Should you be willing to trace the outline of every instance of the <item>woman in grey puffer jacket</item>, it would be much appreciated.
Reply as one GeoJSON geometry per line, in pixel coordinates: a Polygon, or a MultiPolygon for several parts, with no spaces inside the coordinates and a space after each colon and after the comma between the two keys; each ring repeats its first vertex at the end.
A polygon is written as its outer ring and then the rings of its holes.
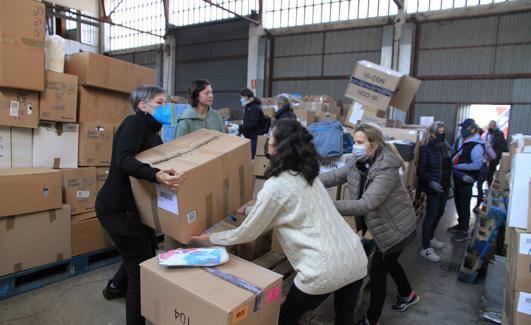
{"type": "Polygon", "coordinates": [[[377,324],[385,301],[387,273],[391,274],[398,288],[398,303],[392,306],[393,310],[403,311],[412,305],[418,302],[419,298],[412,289],[405,273],[398,260],[399,255],[404,248],[415,237],[416,223],[415,212],[409,196],[400,178],[399,169],[403,166],[403,162],[395,148],[384,142],[381,130],[374,125],[362,123],[355,129],[354,138],[355,143],[353,151],[355,158],[351,160],[343,167],[321,175],[320,179],[326,188],[347,183],[351,200],[335,201],[336,208],[344,216],[356,216],[358,229],[369,230],[373,237],[376,244],[376,250],[371,262],[370,272],[371,296],[370,304],[367,313],[367,324],[377,324]]]}

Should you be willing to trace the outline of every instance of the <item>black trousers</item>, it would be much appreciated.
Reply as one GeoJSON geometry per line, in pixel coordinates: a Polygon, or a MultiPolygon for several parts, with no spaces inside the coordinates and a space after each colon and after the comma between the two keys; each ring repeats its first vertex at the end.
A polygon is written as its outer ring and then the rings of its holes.
{"type": "Polygon", "coordinates": [[[489,162],[487,178],[487,182],[489,187],[492,185],[495,173],[500,160],[499,158],[496,159],[489,162]]]}
{"type": "MultiPolygon", "coordinates": [[[[281,307],[280,314],[279,325],[296,325],[303,314],[307,311],[312,310],[319,306],[330,294],[314,295],[306,294],[300,290],[293,284],[289,291],[286,299],[281,307]]],[[[335,321],[335,325],[350,325],[354,324],[354,313],[359,293],[363,280],[361,279],[335,291],[334,293],[335,321]]]]}
{"type": "MultiPolygon", "coordinates": [[[[478,193],[477,198],[476,207],[479,207],[483,201],[484,196],[483,185],[486,180],[487,180],[488,176],[489,172],[490,174],[489,168],[485,162],[484,162],[482,166],[481,167],[479,177],[476,183],[476,185],[478,193]]],[[[491,183],[488,182],[489,188],[490,188],[491,183]]]]}
{"type": "Polygon", "coordinates": [[[431,193],[427,193],[427,207],[426,214],[424,218],[423,226],[422,243],[424,249],[430,248],[430,242],[434,237],[434,233],[445,210],[445,206],[448,199],[448,193],[449,189],[445,189],[444,193],[439,193],[435,192],[431,193]]]}
{"type": "Polygon", "coordinates": [[[470,219],[471,211],[470,207],[471,201],[472,196],[473,184],[470,184],[462,182],[456,182],[454,192],[454,198],[456,209],[458,216],[458,228],[463,231],[468,231],[470,219]]]}
{"type": "Polygon", "coordinates": [[[411,294],[412,289],[408,279],[403,269],[398,260],[401,251],[385,255],[377,247],[371,261],[370,274],[370,286],[371,294],[369,307],[367,311],[367,318],[371,324],[377,324],[382,312],[385,300],[387,288],[386,289],[387,275],[390,274],[397,286],[398,294],[402,297],[407,297],[411,294]]]}
{"type": "Polygon", "coordinates": [[[155,232],[151,229],[141,223],[138,211],[116,211],[96,202],[96,212],[103,226],[107,231],[114,242],[123,260],[122,264],[115,275],[113,279],[115,286],[127,290],[126,297],[126,317],[127,325],[144,325],[146,320],[141,316],[140,293],[140,269],[139,264],[146,260],[155,256],[156,244],[155,232]]]}

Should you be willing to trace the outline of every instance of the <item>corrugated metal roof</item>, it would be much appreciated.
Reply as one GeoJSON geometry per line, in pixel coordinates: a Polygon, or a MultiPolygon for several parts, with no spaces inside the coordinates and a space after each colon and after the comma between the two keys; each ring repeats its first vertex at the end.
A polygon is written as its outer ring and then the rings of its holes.
{"type": "Polygon", "coordinates": [[[331,54],[325,55],[324,62],[324,75],[348,75],[352,73],[354,68],[355,63],[360,60],[366,60],[377,63],[380,62],[380,56],[381,54],[379,50],[378,52],[360,53],[336,54],[331,54]]]}
{"type": "Polygon", "coordinates": [[[416,102],[452,102],[475,103],[479,104],[483,103],[487,104],[498,103],[511,103],[513,98],[513,80],[509,79],[494,79],[486,80],[431,80],[422,82],[416,97],[416,102]]]}
{"type": "Polygon", "coordinates": [[[531,40],[531,12],[527,12],[521,13],[500,16],[498,39],[498,43],[530,42],[531,40]]]}
{"type": "Polygon", "coordinates": [[[301,55],[313,54],[317,54],[322,53],[324,33],[312,33],[310,34],[294,35],[288,36],[276,37],[274,47],[274,56],[301,55]]]}
{"type": "Polygon", "coordinates": [[[325,52],[327,53],[355,51],[363,51],[380,50],[382,42],[382,27],[378,27],[374,28],[368,28],[351,30],[328,32],[326,33],[325,52]]]}
{"type": "Polygon", "coordinates": [[[513,101],[515,102],[526,103],[531,103],[531,79],[515,79],[513,85],[513,101]]]}
{"type": "MultiPolygon", "coordinates": [[[[503,46],[498,47],[496,55],[496,73],[527,73],[531,72],[531,44],[527,45],[503,46]]],[[[529,30],[529,34],[531,34],[531,30],[529,30]]]]}
{"type": "Polygon", "coordinates": [[[420,123],[420,116],[433,116],[435,121],[441,121],[445,123],[447,127],[447,134],[451,139],[455,131],[457,108],[457,104],[415,104],[414,111],[414,119],[413,123],[418,124],[420,123]]]}
{"type": "Polygon", "coordinates": [[[531,134],[531,105],[511,105],[510,120],[509,130],[511,134],[518,133],[531,134]]]}
{"type": "Polygon", "coordinates": [[[494,60],[494,47],[482,47],[480,48],[473,48],[455,49],[420,51],[419,55],[418,72],[420,76],[433,75],[458,75],[481,74],[492,73],[494,60]]]}
{"type": "Polygon", "coordinates": [[[443,21],[424,23],[421,25],[419,45],[421,49],[428,48],[453,47],[458,46],[483,45],[488,45],[495,44],[497,17],[486,17],[484,18],[478,18],[449,21],[443,21]]]}
{"type": "Polygon", "coordinates": [[[275,77],[294,77],[317,76],[321,76],[322,55],[316,55],[312,56],[290,57],[285,57],[275,58],[273,64],[274,64],[273,75],[275,77]]]}

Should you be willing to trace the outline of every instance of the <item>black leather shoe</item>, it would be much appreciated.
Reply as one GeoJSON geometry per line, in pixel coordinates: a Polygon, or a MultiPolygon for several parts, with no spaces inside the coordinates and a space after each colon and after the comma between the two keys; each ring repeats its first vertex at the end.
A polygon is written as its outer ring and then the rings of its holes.
{"type": "Polygon", "coordinates": [[[120,289],[118,288],[114,288],[111,286],[112,280],[109,280],[107,285],[103,292],[102,292],[105,299],[110,300],[118,298],[121,298],[126,296],[126,290],[120,289]]]}

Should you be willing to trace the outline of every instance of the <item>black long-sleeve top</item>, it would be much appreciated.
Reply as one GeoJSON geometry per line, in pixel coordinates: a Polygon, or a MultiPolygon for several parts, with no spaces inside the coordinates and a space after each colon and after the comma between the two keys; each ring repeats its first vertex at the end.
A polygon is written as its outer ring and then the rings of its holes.
{"type": "Polygon", "coordinates": [[[97,197],[97,202],[116,210],[137,210],[133,196],[129,177],[132,176],[137,178],[155,182],[156,178],[155,174],[160,170],[152,167],[148,164],[135,159],[136,154],[156,146],[162,144],[162,140],[158,133],[162,126],[149,114],[142,112],[137,112],[136,114],[127,116],[120,125],[114,136],[112,151],[111,164],[107,179],[97,197]]]}

